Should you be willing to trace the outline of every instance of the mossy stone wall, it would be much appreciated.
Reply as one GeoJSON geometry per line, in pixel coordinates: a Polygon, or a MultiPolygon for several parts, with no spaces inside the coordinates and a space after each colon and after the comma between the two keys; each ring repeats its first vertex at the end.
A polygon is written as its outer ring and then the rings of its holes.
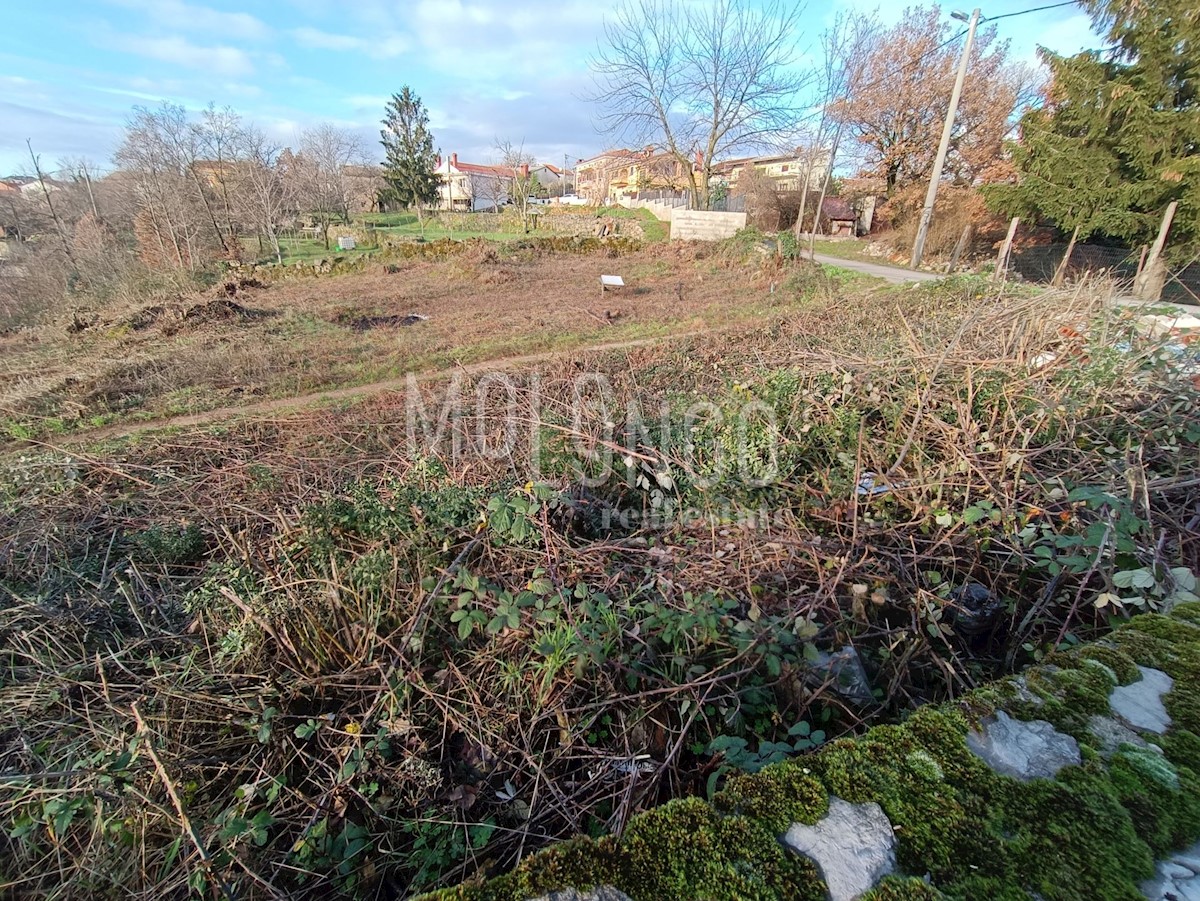
{"type": "Polygon", "coordinates": [[[816,824],[825,814],[831,794],[851,803],[879,803],[894,827],[899,875],[887,878],[863,897],[869,901],[912,899],[1045,899],[1049,901],[1140,900],[1139,884],[1153,875],[1155,861],[1200,839],[1200,603],[1177,607],[1171,615],[1143,614],[1098,643],[1058,655],[1022,675],[978,689],[955,703],[921,709],[901,724],[877,726],[858,738],[835,741],[814,753],[731,779],[710,803],[694,798],[675,801],[633,818],[620,838],[575,839],[533,854],[510,873],[440,891],[429,898],[525,901],[561,889],[611,885],[634,899],[823,899],[827,891],[815,863],[787,849],[779,839],[792,823],[816,824]],[[1044,720],[1078,740],[1083,763],[1061,769],[1055,778],[1024,781],[996,774],[966,746],[967,732],[1000,709],[1020,720],[1044,720]],[[1112,723],[1108,697],[1115,687],[1137,681],[1140,665],[1164,671],[1174,682],[1163,701],[1172,723],[1164,734],[1144,733],[1119,743],[1098,726],[1112,723]]]}

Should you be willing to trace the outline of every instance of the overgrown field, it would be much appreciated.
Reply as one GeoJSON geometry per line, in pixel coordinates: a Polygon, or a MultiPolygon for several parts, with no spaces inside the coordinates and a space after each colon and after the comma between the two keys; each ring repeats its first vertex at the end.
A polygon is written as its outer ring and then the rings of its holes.
{"type": "Polygon", "coordinates": [[[137,305],[74,310],[55,323],[0,334],[0,437],[41,437],[123,421],[158,418],[397,377],[405,373],[603,342],[613,342],[750,321],[768,309],[797,303],[800,293],[772,293],[785,279],[772,260],[750,270],[700,245],[639,245],[636,241],[554,238],[506,244],[442,241],[405,245],[379,257],[345,262],[348,272],[332,278],[286,269],[223,279],[205,293],[160,298],[137,305]],[[599,275],[621,274],[630,286],[624,293],[600,296],[599,275]],[[428,317],[405,324],[407,315],[428,317]]]}
{"type": "MultiPolygon", "coordinates": [[[[651,292],[604,303],[674,321],[721,312],[727,331],[543,362],[514,372],[461,374],[331,408],[84,444],[9,447],[0,484],[0,886],[22,896],[397,897],[506,867],[557,837],[618,832],[633,813],[674,797],[713,794],[727,778],[961,692],[1101,632],[1132,614],[1193,596],[1200,555],[1200,427],[1196,388],[1170,351],[1088,295],[999,295],[974,279],[889,291],[837,284],[818,270],[767,258],[736,242],[709,258],[620,257],[651,292]],[[692,275],[680,302],[669,291],[681,271],[692,275]]],[[[552,329],[581,316],[546,296],[572,272],[590,289],[606,260],[556,256],[531,265],[475,262],[476,272],[518,271],[508,307],[456,308],[448,287],[411,346],[417,354],[457,332],[480,341],[527,313],[552,329]]],[[[417,295],[383,308],[389,273],[311,279],[250,293],[256,306],[277,291],[321,311],[408,312],[417,295]]],[[[436,293],[460,259],[406,268],[414,283],[436,293]]]]}

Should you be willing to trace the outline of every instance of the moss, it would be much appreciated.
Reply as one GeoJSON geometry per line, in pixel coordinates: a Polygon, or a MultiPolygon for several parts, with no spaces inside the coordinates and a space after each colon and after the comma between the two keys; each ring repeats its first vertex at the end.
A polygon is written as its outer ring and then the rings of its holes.
{"type": "Polygon", "coordinates": [[[1200,735],[1200,627],[1185,620],[1194,614],[1196,605],[1189,603],[1176,608],[1171,617],[1148,613],[1137,617],[1112,636],[1139,664],[1159,669],[1170,675],[1175,682],[1175,687],[1164,697],[1164,704],[1173,722],[1173,728],[1187,730],[1200,735]]]}
{"type": "Polygon", "coordinates": [[[1154,751],[1126,746],[1110,762],[1111,778],[1122,804],[1129,812],[1139,836],[1158,857],[1172,849],[1188,844],[1200,830],[1200,792],[1195,775],[1191,770],[1178,769],[1162,756],[1154,751]]]}
{"type": "MultiPolygon", "coordinates": [[[[1071,655],[1057,655],[1059,664],[1031,669],[1017,679],[1010,679],[979,688],[969,694],[961,703],[973,711],[978,708],[1003,709],[1015,718],[1023,721],[1042,720],[1082,741],[1090,741],[1088,723],[1093,714],[1109,713],[1108,696],[1120,680],[1120,675],[1105,661],[1071,655]]],[[[1108,658],[1128,676],[1128,671],[1116,656],[1108,658]]],[[[1130,669],[1137,675],[1136,666],[1126,657],[1130,669]]]]}
{"type": "Polygon", "coordinates": [[[908,755],[906,762],[909,768],[917,777],[929,782],[941,782],[944,778],[944,772],[936,760],[925,751],[917,751],[908,755]]]}
{"type": "Polygon", "coordinates": [[[1160,745],[1163,749],[1168,759],[1178,766],[1186,767],[1200,773],[1200,736],[1190,730],[1176,727],[1172,729],[1168,734],[1158,739],[1160,745]]]}
{"type": "Polygon", "coordinates": [[[1140,899],[1137,884],[1154,871],[1148,847],[1141,841],[1102,766],[1094,766],[1064,769],[1057,780],[1036,780],[1022,784],[1008,779],[1008,799],[997,807],[1000,831],[1008,837],[1004,845],[1009,880],[1051,901],[1089,901],[1093,899],[1140,899]]]}
{"type": "Polygon", "coordinates": [[[1100,644],[1087,646],[1076,653],[1079,659],[1095,661],[1104,665],[1113,673],[1119,685],[1126,685],[1136,681],[1141,677],[1135,662],[1128,655],[1117,648],[1100,644]]]}
{"type": "Polygon", "coordinates": [[[504,894],[480,896],[488,901],[523,901],[552,891],[569,887],[586,888],[612,884],[618,877],[620,862],[615,840],[609,837],[598,840],[581,837],[554,846],[541,853],[527,859],[510,875],[509,884],[502,886],[504,894]]]}
{"type": "Polygon", "coordinates": [[[824,899],[826,890],[812,861],[786,851],[773,834],[760,823],[743,816],[720,816],[705,802],[694,798],[670,803],[638,817],[630,823],[620,844],[625,871],[614,884],[635,899],[681,898],[726,899],[824,899]]]}
{"type": "Polygon", "coordinates": [[[1171,611],[1171,616],[1177,619],[1185,621],[1194,625],[1200,626],[1200,602],[1192,602],[1180,603],[1171,611]]]}
{"type": "Polygon", "coordinates": [[[775,834],[785,833],[792,823],[814,824],[828,812],[828,798],[824,786],[814,777],[806,763],[802,760],[784,762],[766,767],[756,774],[744,774],[732,777],[722,791],[717,793],[713,802],[717,810],[727,813],[740,814],[758,819],[775,834]]]}
{"type": "Polygon", "coordinates": [[[828,795],[881,805],[896,830],[898,860],[903,872],[925,874],[929,880],[892,877],[864,896],[871,901],[984,898],[1014,901],[1035,895],[1050,901],[1139,898],[1138,883],[1152,874],[1154,857],[1200,838],[1200,632],[1199,604],[1181,607],[1175,616],[1141,615],[1100,644],[1055,656],[1053,665],[1033,668],[1021,678],[983,687],[951,706],[920,709],[901,725],[876,726],[861,737],[836,741],[810,756],[732,778],[710,806],[697,799],[678,801],[632,819],[621,842],[577,840],[533,856],[508,875],[487,884],[461,887],[443,897],[521,901],[566,886],[614,885],[634,898],[821,898],[825,890],[813,862],[786,851],[776,839],[793,822],[815,823],[827,811],[828,795]],[[1082,766],[1064,768],[1055,779],[1022,782],[995,774],[967,748],[965,738],[971,723],[999,708],[1021,719],[1044,719],[1084,740],[1082,766]],[[1165,752],[1124,745],[1108,761],[1087,744],[1087,722],[1093,714],[1106,714],[1113,684],[1137,681],[1137,665],[1161,668],[1176,681],[1164,702],[1175,723],[1165,736],[1152,738],[1165,752]]]}
{"type": "Polygon", "coordinates": [[[1111,636],[1111,640],[1138,665],[1161,669],[1175,658],[1171,643],[1163,640],[1143,631],[1133,629],[1131,624],[1111,636]]]}
{"type": "Polygon", "coordinates": [[[964,901],[976,901],[983,898],[989,901],[1029,901],[1030,894],[1018,885],[1000,878],[973,876],[945,888],[941,897],[964,901]]]}
{"type": "Polygon", "coordinates": [[[900,877],[887,877],[876,887],[862,896],[860,901],[941,901],[944,897],[938,890],[921,879],[900,877]]]}
{"type": "Polygon", "coordinates": [[[1165,640],[1173,645],[1200,645],[1200,627],[1176,616],[1168,616],[1149,613],[1135,617],[1126,628],[1152,635],[1165,640]]]}
{"type": "Polygon", "coordinates": [[[600,885],[614,884],[620,873],[620,858],[616,851],[616,841],[609,836],[596,841],[586,837],[578,837],[555,845],[525,859],[511,872],[486,882],[467,883],[427,896],[445,901],[521,901],[564,888],[590,889],[600,885]]]}
{"type": "Polygon", "coordinates": [[[929,872],[935,880],[950,880],[968,874],[975,868],[989,868],[986,809],[987,794],[965,790],[963,784],[975,778],[986,779],[990,771],[965,748],[966,722],[959,715],[923,711],[903,726],[877,727],[858,740],[838,742],[826,749],[814,762],[830,792],[852,803],[878,802],[896,829],[898,863],[907,872],[929,872]],[[930,780],[932,762],[941,774],[941,780],[930,780]]]}
{"type": "Polygon", "coordinates": [[[1049,664],[1071,668],[1077,668],[1088,663],[1093,666],[1102,666],[1111,673],[1117,685],[1127,685],[1139,679],[1138,666],[1129,655],[1109,644],[1085,644],[1080,648],[1050,655],[1049,664]]]}

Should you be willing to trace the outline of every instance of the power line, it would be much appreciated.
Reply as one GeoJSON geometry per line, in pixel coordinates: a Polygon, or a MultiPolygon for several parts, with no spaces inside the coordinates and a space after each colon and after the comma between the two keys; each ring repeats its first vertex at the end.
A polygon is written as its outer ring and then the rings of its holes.
{"type": "Polygon", "coordinates": [[[984,17],[983,21],[990,22],[1024,15],[1032,13],[1046,11],[1068,6],[1074,6],[1078,5],[1076,0],[1065,0],[1065,2],[1061,2],[1049,5],[1032,8],[1016,12],[995,16],[984,17]]]}
{"type": "MultiPolygon", "coordinates": [[[[919,57],[906,63],[898,69],[888,72],[870,81],[853,86],[853,91],[860,91],[873,88],[890,80],[907,74],[910,70],[918,67],[929,58],[947,46],[957,41],[967,33],[967,28],[933,48],[927,51],[919,57]]],[[[795,121],[796,125],[803,124],[826,114],[825,106],[822,107],[795,121]]]]}
{"type": "MultiPolygon", "coordinates": [[[[930,50],[896,70],[892,71],[864,84],[856,86],[854,90],[863,90],[875,87],[894,78],[907,74],[909,70],[918,67],[928,59],[950,44],[954,43],[967,34],[968,29],[964,29],[957,34],[949,38],[930,50]]],[[[1031,8],[997,16],[986,16],[981,18],[981,22],[991,22],[1064,7],[1078,5],[1076,0],[1065,0],[1063,2],[1031,8]]],[[[799,120],[798,124],[815,118],[821,113],[817,112],[799,120]]]]}

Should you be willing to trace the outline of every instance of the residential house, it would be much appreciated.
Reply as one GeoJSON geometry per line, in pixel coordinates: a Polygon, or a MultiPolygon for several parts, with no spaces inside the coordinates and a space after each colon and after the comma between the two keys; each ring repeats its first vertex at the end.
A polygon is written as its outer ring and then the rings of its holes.
{"type": "Polygon", "coordinates": [[[655,199],[685,196],[690,184],[688,168],[671,154],[656,152],[652,146],[639,151],[624,148],[612,149],[577,164],[577,193],[595,203],[619,203],[624,200],[655,199]]]}
{"type": "Polygon", "coordinates": [[[637,152],[626,149],[612,149],[592,157],[578,161],[576,168],[576,194],[595,204],[607,203],[609,199],[611,183],[614,177],[623,171],[627,179],[628,167],[637,156],[637,152]]]}
{"type": "Polygon", "coordinates": [[[446,210],[469,211],[495,210],[509,203],[513,172],[510,167],[470,163],[459,160],[457,153],[453,153],[447,158],[438,160],[435,171],[441,178],[438,209],[446,210]]]}
{"type": "Polygon", "coordinates": [[[738,176],[748,168],[752,168],[774,180],[778,191],[803,191],[806,175],[810,171],[809,184],[819,186],[829,168],[829,153],[822,151],[811,155],[799,147],[795,152],[786,154],[739,158],[719,162],[713,166],[713,181],[722,181],[735,191],[738,176]]]}
{"type": "Polygon", "coordinates": [[[571,192],[574,186],[573,181],[574,173],[569,169],[558,167],[548,163],[542,163],[531,167],[530,172],[536,178],[541,190],[539,194],[543,196],[560,197],[571,192]]]}
{"type": "Polygon", "coordinates": [[[386,184],[383,177],[383,167],[378,165],[352,165],[345,165],[342,170],[345,178],[350,209],[356,212],[379,210],[379,197],[386,184]]]}
{"type": "Polygon", "coordinates": [[[42,194],[44,181],[45,190],[51,192],[61,189],[62,184],[54,179],[46,177],[41,181],[36,177],[24,175],[6,177],[0,184],[14,190],[18,193],[27,196],[42,194]]]}

